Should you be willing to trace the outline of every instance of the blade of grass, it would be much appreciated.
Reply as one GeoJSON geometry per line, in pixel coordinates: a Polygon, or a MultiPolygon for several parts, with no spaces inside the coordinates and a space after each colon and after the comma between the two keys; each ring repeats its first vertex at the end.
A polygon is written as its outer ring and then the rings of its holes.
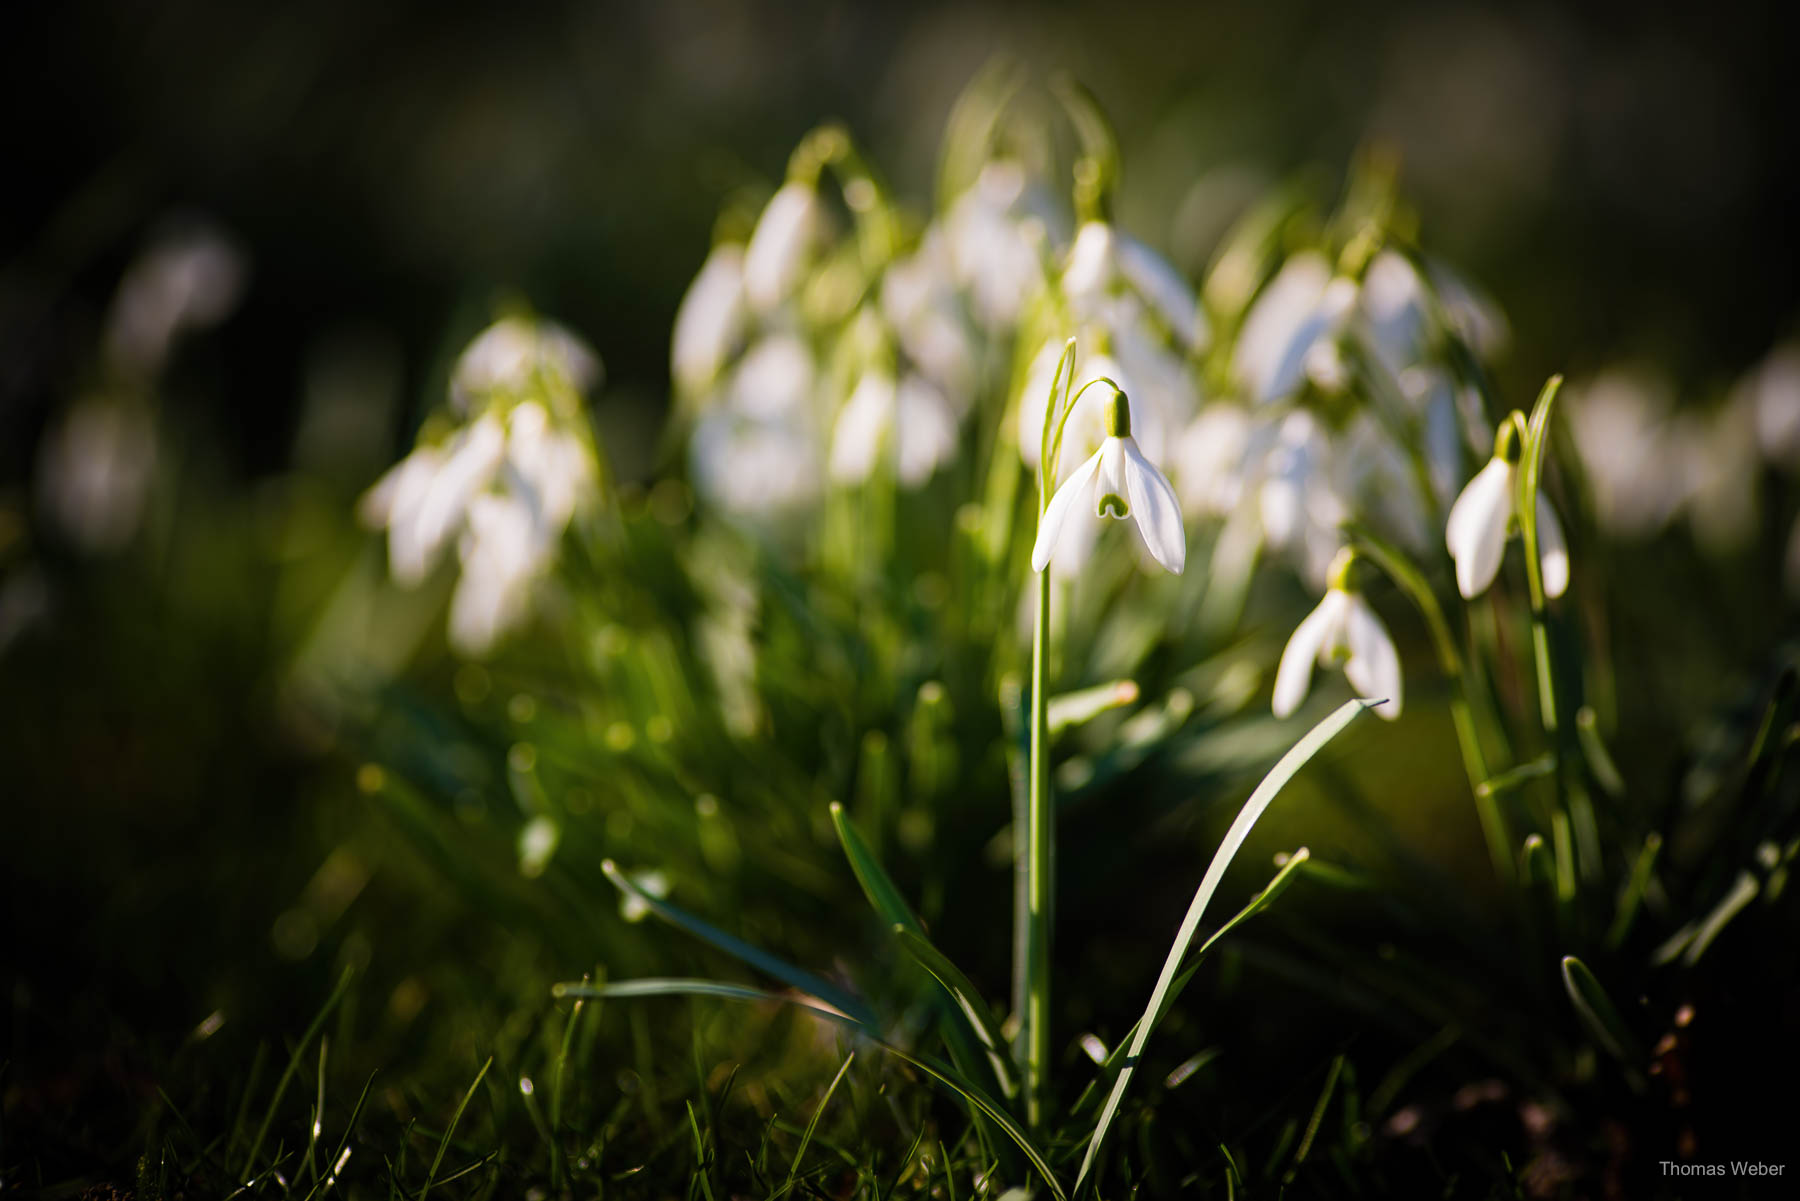
{"type": "Polygon", "coordinates": [[[246,1157],[240,1176],[249,1177],[277,1110],[287,1088],[298,1071],[301,1056],[305,1048],[319,1032],[326,1019],[346,993],[352,976],[351,971],[347,970],[340,976],[338,983],[294,1049],[246,1157]]]}
{"type": "Polygon", "coordinates": [[[424,1186],[419,1195],[419,1201],[425,1201],[432,1187],[453,1135],[465,1110],[479,1088],[493,1062],[491,1055],[485,1062],[454,1112],[450,1121],[441,1138],[424,1186]]]}
{"type": "Polygon", "coordinates": [[[1635,1087],[1640,1081],[1636,1066],[1643,1062],[1643,1055],[1619,1012],[1597,979],[1581,960],[1571,954],[1562,958],[1562,973],[1565,987],[1578,1016],[1591,1035],[1610,1053],[1624,1064],[1635,1087]]]}
{"type": "Polygon", "coordinates": [[[874,1014],[860,1000],[811,973],[790,964],[638,888],[611,859],[601,863],[603,874],[622,892],[646,906],[656,916],[800,991],[811,994],[853,1017],[861,1024],[874,1026],[874,1014]]]}
{"type": "Polygon", "coordinates": [[[786,1195],[794,1186],[803,1160],[825,1109],[854,1061],[855,1052],[851,1051],[839,1069],[814,1110],[800,1141],[784,1185],[774,1196],[779,1197],[786,1195]]]}
{"type": "Polygon", "coordinates": [[[1253,792],[1226,833],[1205,874],[1179,930],[1130,1045],[1130,1049],[1092,1134],[1077,1177],[1076,1191],[1079,1195],[1105,1142],[1145,1046],[1164,1010],[1165,1002],[1205,910],[1230,863],[1260,817],[1287,782],[1333,738],[1371,707],[1372,703],[1353,699],[1325,718],[1284,755],[1253,792]]]}
{"type": "MultiPolygon", "coordinates": [[[[1257,894],[1236,914],[1204,941],[1169,987],[1156,1021],[1160,1021],[1197,972],[1210,950],[1235,928],[1268,907],[1311,862],[1309,849],[1302,847],[1290,855],[1267,886],[1257,894]]],[[[1141,1017],[1105,1058],[1101,1066],[1102,1070],[1077,1099],[1072,1111],[1080,1112],[1089,1105],[1102,1081],[1117,1073],[1127,1058],[1128,1049],[1142,1023],[1141,1017]]]]}
{"type": "Polygon", "coordinates": [[[1620,899],[1614,921],[1607,934],[1605,944],[1609,948],[1616,948],[1624,942],[1634,922],[1637,910],[1648,887],[1662,843],[1661,835],[1653,831],[1647,835],[1620,899]]]}
{"type": "Polygon", "coordinates": [[[756,1003],[790,1005],[848,1027],[865,1036],[888,1053],[906,1063],[979,1109],[1016,1143],[1059,1201],[1068,1198],[1044,1156],[1002,1103],[949,1068],[924,1055],[908,1052],[881,1037],[874,1028],[849,1015],[803,995],[773,993],[769,990],[708,980],[677,978],[649,978],[598,985],[584,985],[573,982],[555,984],[552,994],[559,997],[628,998],[661,996],[694,995],[756,1003]]]}
{"type": "Polygon", "coordinates": [[[317,1181],[307,1194],[308,1201],[317,1193],[331,1187],[345,1161],[349,1142],[366,1101],[375,1076],[373,1071],[362,1089],[330,1161],[331,1165],[321,1181],[317,1181]]]}
{"type": "Polygon", "coordinates": [[[1516,508],[1525,558],[1531,607],[1534,656],[1538,678],[1542,724],[1548,733],[1555,734],[1559,723],[1550,658],[1546,611],[1546,601],[1539,550],[1536,508],[1551,411],[1562,384],[1562,376],[1554,375],[1544,385],[1530,415],[1516,482],[1516,508]]]}
{"type": "MultiPolygon", "coordinates": [[[[971,1045],[979,1043],[984,1050],[995,1083],[1009,1100],[1015,1093],[1015,1085],[1004,1054],[1005,1041],[993,1024],[986,1005],[965,975],[931,943],[922,925],[858,831],[841,804],[830,805],[830,815],[854,874],[868,899],[906,950],[944,989],[966,1025],[960,1028],[971,1045]]],[[[971,1065],[963,1064],[965,1072],[973,1069],[971,1065]]],[[[952,1050],[959,1062],[964,1057],[952,1050]]]]}

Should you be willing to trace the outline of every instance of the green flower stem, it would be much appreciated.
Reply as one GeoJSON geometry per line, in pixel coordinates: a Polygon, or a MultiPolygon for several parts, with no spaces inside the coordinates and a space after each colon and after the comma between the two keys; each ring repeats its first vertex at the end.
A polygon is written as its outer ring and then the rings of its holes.
{"type": "Polygon", "coordinates": [[[1515,878],[1511,835],[1496,795],[1482,784],[1490,777],[1471,706],[1469,684],[1462,659],[1441,606],[1422,575],[1402,553],[1363,527],[1352,525],[1350,548],[1382,569],[1409,598],[1425,620],[1441,669],[1453,685],[1450,708],[1459,746],[1489,853],[1497,876],[1507,882],[1515,878]]]}
{"type": "Polygon", "coordinates": [[[1054,826],[1048,756],[1048,656],[1051,582],[1047,571],[1038,574],[1037,606],[1032,658],[1030,772],[1028,812],[1025,902],[1029,926],[1024,974],[1027,983],[1026,1004],[1022,1028],[1027,1126],[1032,1129],[1041,1128],[1045,1113],[1045,1066],[1049,1060],[1050,945],[1054,826]]]}
{"type": "Polygon", "coordinates": [[[1551,664],[1547,624],[1547,605],[1542,576],[1535,508],[1539,489],[1544,444],[1547,438],[1550,412],[1561,386],[1562,376],[1550,377],[1536,401],[1528,425],[1517,482],[1516,506],[1523,545],[1531,609],[1533,651],[1539,690],[1542,722],[1545,730],[1554,737],[1558,729],[1558,718],[1551,664]]]}
{"type": "MultiPolygon", "coordinates": [[[[1050,956],[1054,854],[1054,818],[1049,767],[1048,687],[1051,598],[1049,565],[1037,575],[1037,595],[1032,652],[1029,777],[1024,885],[1021,891],[1023,935],[1020,945],[1022,962],[1015,964],[1016,989],[1024,998],[1018,1044],[1028,1129],[1041,1130],[1046,1117],[1047,1068],[1050,1058],[1050,956]]],[[[1063,427],[1074,404],[1069,395],[1074,373],[1075,342],[1067,341],[1052,382],[1040,449],[1038,521],[1050,506],[1063,427]]]]}

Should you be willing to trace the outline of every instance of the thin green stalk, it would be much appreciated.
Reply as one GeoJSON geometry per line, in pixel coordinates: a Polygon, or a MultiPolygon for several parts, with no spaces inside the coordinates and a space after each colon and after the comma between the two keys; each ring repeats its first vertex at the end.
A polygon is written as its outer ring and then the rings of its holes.
{"type": "Polygon", "coordinates": [[[1053,867],[1053,816],[1049,768],[1047,688],[1051,580],[1047,571],[1039,573],[1032,667],[1030,777],[1027,831],[1028,842],[1026,900],[1029,928],[1026,956],[1027,1004],[1023,1020],[1025,1096],[1028,1127],[1040,1129],[1045,1109],[1045,1066],[1049,1061],[1050,929],[1050,884],[1053,867]]]}
{"type": "Polygon", "coordinates": [[[1528,423],[1518,475],[1515,505],[1522,539],[1530,600],[1534,659],[1539,688],[1542,722],[1546,732],[1555,735],[1558,729],[1558,715],[1554,691],[1547,623],[1547,603],[1542,574],[1536,516],[1544,444],[1547,439],[1550,412],[1561,386],[1562,377],[1558,374],[1547,381],[1534,406],[1528,423]]]}
{"type": "Polygon", "coordinates": [[[1441,669],[1452,685],[1450,708],[1461,754],[1494,870],[1502,881],[1515,879],[1511,834],[1493,789],[1484,786],[1490,776],[1470,701],[1470,687],[1462,659],[1444,613],[1427,581],[1401,552],[1362,526],[1351,526],[1351,550],[1375,563],[1389,576],[1420,612],[1427,626],[1441,669]]]}

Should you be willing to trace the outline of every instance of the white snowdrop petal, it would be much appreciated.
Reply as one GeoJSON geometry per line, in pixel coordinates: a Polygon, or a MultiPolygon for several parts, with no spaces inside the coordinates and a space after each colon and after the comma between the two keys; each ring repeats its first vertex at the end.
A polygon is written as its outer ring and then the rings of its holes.
{"type": "Polygon", "coordinates": [[[1395,720],[1402,714],[1403,686],[1397,649],[1383,624],[1360,594],[1350,595],[1345,614],[1346,634],[1350,655],[1344,666],[1346,678],[1358,695],[1365,699],[1387,701],[1374,711],[1386,720],[1395,720]]]}
{"type": "Polygon", "coordinates": [[[1041,572],[1045,569],[1071,515],[1086,508],[1091,503],[1092,485],[1101,465],[1103,452],[1096,452],[1073,472],[1055,493],[1041,517],[1032,555],[1032,570],[1041,572]]]}
{"type": "Polygon", "coordinates": [[[911,373],[899,383],[895,409],[897,472],[902,485],[915,488],[930,478],[940,466],[954,458],[957,449],[958,415],[946,396],[929,382],[911,373]]]}
{"type": "Polygon", "coordinates": [[[1179,500],[1168,480],[1141,452],[1131,438],[1119,439],[1123,446],[1125,482],[1133,516],[1146,545],[1157,562],[1174,574],[1181,574],[1185,566],[1186,544],[1179,500]]]}
{"type": "Polygon", "coordinates": [[[1335,591],[1328,592],[1318,606],[1297,626],[1281,656],[1272,695],[1272,713],[1279,719],[1284,719],[1292,714],[1304,700],[1309,690],[1314,666],[1339,620],[1340,604],[1333,599],[1341,594],[1335,591]]]}
{"type": "Polygon", "coordinates": [[[1565,537],[1558,517],[1543,493],[1539,492],[1536,498],[1536,526],[1543,585],[1546,595],[1552,598],[1560,597],[1566,590],[1570,581],[1570,562],[1565,537]]]}
{"type": "Polygon", "coordinates": [[[839,414],[829,458],[829,471],[834,481],[843,484],[859,483],[868,479],[877,460],[882,443],[893,424],[896,388],[892,376],[880,371],[872,371],[864,374],[839,414]]]}
{"type": "Polygon", "coordinates": [[[1193,291],[1188,282],[1174,266],[1144,243],[1123,232],[1117,234],[1114,256],[1118,269],[1155,309],[1183,347],[1189,351],[1200,350],[1210,338],[1193,291]]]}
{"type": "Polygon", "coordinates": [[[675,318],[671,344],[671,371],[678,385],[691,391],[700,391],[712,381],[730,353],[743,321],[744,249],[734,244],[722,244],[712,251],[684,295],[675,318]]]}
{"type": "Polygon", "coordinates": [[[1446,525],[1446,545],[1455,562],[1459,590],[1464,599],[1471,599],[1485,591],[1497,575],[1504,551],[1507,529],[1513,506],[1513,466],[1496,457],[1471,480],[1453,506],[1446,525]]]}
{"type": "Polygon", "coordinates": [[[768,311],[785,299],[797,282],[818,221],[818,200],[813,186],[799,181],[790,181],[782,186],[769,201],[759,218],[745,253],[744,274],[745,295],[756,311],[768,311]]]}

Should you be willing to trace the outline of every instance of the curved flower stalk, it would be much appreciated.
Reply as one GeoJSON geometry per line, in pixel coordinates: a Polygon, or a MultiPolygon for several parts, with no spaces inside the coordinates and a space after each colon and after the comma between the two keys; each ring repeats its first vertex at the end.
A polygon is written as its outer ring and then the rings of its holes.
{"type": "Polygon", "coordinates": [[[462,654],[482,656],[529,617],[534,587],[553,565],[561,538],[576,514],[596,496],[600,476],[597,454],[580,409],[580,386],[599,378],[599,362],[592,350],[562,327],[509,317],[478,336],[460,358],[452,382],[453,406],[478,415],[445,436],[428,435],[364,495],[359,510],[366,524],[386,531],[391,575],[404,587],[416,587],[434,572],[453,543],[462,566],[451,602],[448,631],[451,644],[462,654]]]}
{"type": "Polygon", "coordinates": [[[1342,670],[1353,689],[1365,700],[1389,702],[1375,709],[1386,720],[1396,720],[1402,712],[1403,684],[1398,653],[1390,634],[1359,591],[1350,588],[1347,581],[1353,555],[1340,551],[1332,572],[1333,579],[1320,603],[1297,627],[1282,654],[1273,691],[1272,708],[1275,718],[1286,718],[1296,711],[1308,694],[1315,665],[1342,670]]]}
{"type": "MultiPolygon", "coordinates": [[[[1519,456],[1523,448],[1524,417],[1515,411],[1498,429],[1493,458],[1463,489],[1450,512],[1445,533],[1446,546],[1455,562],[1459,592],[1467,600],[1483,594],[1496,578],[1509,534],[1517,527],[1517,490],[1515,486],[1519,456]]],[[[1562,595],[1569,583],[1569,557],[1561,525],[1547,499],[1540,491],[1535,502],[1544,595],[1554,598],[1562,595]]]]}
{"type": "Polygon", "coordinates": [[[1105,411],[1107,436],[1101,447],[1071,473],[1051,498],[1041,520],[1032,555],[1033,570],[1044,572],[1071,522],[1084,522],[1091,505],[1095,525],[1101,518],[1132,519],[1152,556],[1168,571],[1180,575],[1185,565],[1186,543],[1179,499],[1164,474],[1143,455],[1131,433],[1131,411],[1126,394],[1115,386],[1105,411]]]}

